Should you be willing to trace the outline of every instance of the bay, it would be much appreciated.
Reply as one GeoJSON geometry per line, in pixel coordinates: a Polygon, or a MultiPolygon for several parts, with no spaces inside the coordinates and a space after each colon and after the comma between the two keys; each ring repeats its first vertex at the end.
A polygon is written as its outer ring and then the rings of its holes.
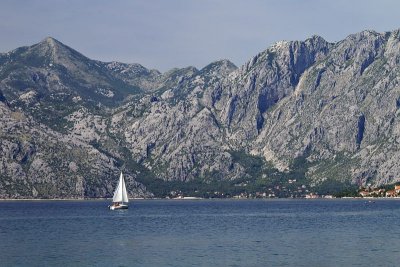
{"type": "Polygon", "coordinates": [[[400,201],[387,199],[368,201],[357,199],[317,200],[293,199],[279,199],[277,200],[136,200],[131,203],[129,210],[111,211],[107,209],[109,201],[0,201],[0,266],[398,266],[400,259],[400,201]]]}

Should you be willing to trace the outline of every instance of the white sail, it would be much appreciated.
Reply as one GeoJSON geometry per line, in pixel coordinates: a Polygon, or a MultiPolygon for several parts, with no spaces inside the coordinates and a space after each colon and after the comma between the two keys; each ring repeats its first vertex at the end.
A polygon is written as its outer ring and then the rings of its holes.
{"type": "Polygon", "coordinates": [[[122,188],[122,202],[128,203],[129,202],[125,183],[123,176],[122,178],[122,173],[121,171],[121,176],[123,185],[122,188]]]}
{"type": "Polygon", "coordinates": [[[113,202],[121,202],[128,203],[128,198],[125,183],[122,172],[121,171],[119,182],[117,187],[114,193],[113,200],[113,202]]]}

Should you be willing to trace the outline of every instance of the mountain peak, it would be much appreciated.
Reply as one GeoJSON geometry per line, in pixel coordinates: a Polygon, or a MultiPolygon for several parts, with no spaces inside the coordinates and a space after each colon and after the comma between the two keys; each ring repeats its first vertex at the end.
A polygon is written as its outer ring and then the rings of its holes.
{"type": "Polygon", "coordinates": [[[31,46],[29,50],[30,50],[31,53],[42,56],[50,57],[54,57],[57,53],[57,51],[59,47],[63,46],[60,42],[55,39],[51,37],[47,37],[40,42],[31,46]]]}
{"type": "Polygon", "coordinates": [[[51,60],[55,62],[58,61],[63,62],[72,60],[85,61],[89,59],[83,55],[75,50],[64,44],[56,39],[52,37],[46,37],[40,42],[29,47],[28,51],[36,56],[43,57],[51,60]]]}
{"type": "Polygon", "coordinates": [[[34,46],[46,47],[51,50],[53,51],[57,49],[57,47],[66,47],[65,45],[56,39],[52,37],[46,37],[46,38],[42,40],[42,41],[35,45],[34,46]]]}
{"type": "Polygon", "coordinates": [[[211,74],[212,73],[222,75],[226,75],[236,70],[237,68],[237,66],[235,65],[230,61],[226,59],[221,59],[223,60],[218,60],[211,63],[206,66],[202,69],[201,70],[202,73],[207,73],[211,74]]]}
{"type": "Polygon", "coordinates": [[[218,60],[211,63],[212,64],[218,65],[221,66],[230,66],[234,68],[237,68],[234,63],[233,64],[230,60],[226,59],[220,59],[222,60],[218,60]]]}
{"type": "Polygon", "coordinates": [[[359,42],[359,41],[367,39],[371,39],[383,37],[383,34],[377,32],[373,30],[365,30],[360,32],[352,34],[351,34],[344,39],[343,41],[359,42]]]}
{"type": "Polygon", "coordinates": [[[50,43],[48,44],[58,42],[60,42],[54,38],[50,36],[49,36],[45,38],[40,42],[43,43],[50,43]]]}
{"type": "Polygon", "coordinates": [[[318,42],[327,43],[327,41],[322,37],[318,35],[313,35],[309,38],[305,40],[307,41],[318,42]]]}

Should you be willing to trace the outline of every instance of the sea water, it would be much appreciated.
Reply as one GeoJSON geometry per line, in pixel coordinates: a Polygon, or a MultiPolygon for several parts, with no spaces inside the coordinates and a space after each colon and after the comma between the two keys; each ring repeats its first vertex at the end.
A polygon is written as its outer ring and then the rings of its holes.
{"type": "Polygon", "coordinates": [[[400,200],[371,200],[338,200],[142,200],[132,201],[128,210],[108,211],[108,201],[0,201],[0,266],[400,266],[400,200]]]}

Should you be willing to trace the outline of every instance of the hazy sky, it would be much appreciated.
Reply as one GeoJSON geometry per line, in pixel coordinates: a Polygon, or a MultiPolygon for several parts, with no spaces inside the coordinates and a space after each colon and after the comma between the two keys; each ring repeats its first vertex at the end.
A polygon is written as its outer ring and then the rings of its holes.
{"type": "Polygon", "coordinates": [[[164,71],[174,67],[183,67],[191,65],[200,68],[215,60],[227,58],[239,66],[275,42],[281,40],[303,40],[315,34],[320,35],[328,41],[333,42],[343,39],[348,35],[368,28],[381,32],[400,28],[400,1],[395,0],[221,0],[54,0],[0,0],[0,52],[6,52],[17,47],[37,43],[46,37],[51,36],[91,58],[106,61],[114,60],[129,63],[139,63],[149,68],[154,68],[164,71]]]}

